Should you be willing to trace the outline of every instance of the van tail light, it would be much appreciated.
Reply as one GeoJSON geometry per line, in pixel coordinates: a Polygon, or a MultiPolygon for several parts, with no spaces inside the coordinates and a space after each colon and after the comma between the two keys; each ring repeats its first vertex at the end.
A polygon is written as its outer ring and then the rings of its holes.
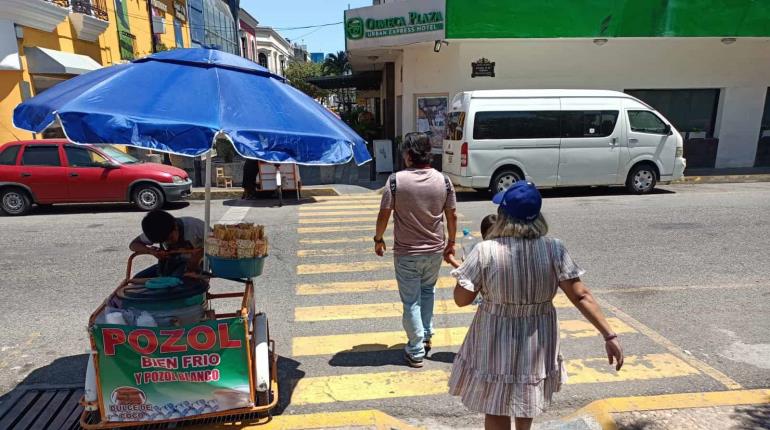
{"type": "Polygon", "coordinates": [[[463,167],[467,167],[468,163],[468,143],[464,142],[461,147],[460,160],[460,166],[463,167]]]}

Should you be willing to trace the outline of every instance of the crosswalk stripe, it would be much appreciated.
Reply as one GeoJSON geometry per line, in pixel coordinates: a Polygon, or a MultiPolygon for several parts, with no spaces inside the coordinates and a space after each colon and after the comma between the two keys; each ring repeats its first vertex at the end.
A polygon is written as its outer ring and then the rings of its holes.
{"type": "MultiPolygon", "coordinates": [[[[300,238],[299,241],[300,244],[311,245],[324,245],[328,244],[349,243],[358,243],[365,242],[373,244],[373,236],[367,235],[368,236],[348,237],[336,237],[320,239],[314,239],[300,238]]],[[[393,236],[386,236],[382,239],[390,244],[393,240],[393,236]]]]}
{"type": "Polygon", "coordinates": [[[344,225],[340,226],[326,227],[298,227],[296,231],[300,234],[307,234],[330,233],[338,232],[359,231],[375,231],[376,226],[373,221],[370,225],[352,226],[344,225]]]}
{"type": "Polygon", "coordinates": [[[313,211],[336,210],[346,210],[377,209],[381,209],[379,204],[356,203],[346,204],[330,204],[322,203],[320,204],[309,204],[305,206],[300,206],[300,213],[304,213],[306,211],[313,211]]]}
{"type": "MultiPolygon", "coordinates": [[[[404,331],[389,331],[387,332],[377,332],[319,336],[294,337],[292,347],[292,356],[297,357],[301,356],[330,355],[340,353],[365,352],[399,349],[403,348],[406,338],[404,331]]],[[[432,338],[432,347],[449,347],[461,345],[468,330],[467,326],[462,327],[438,328],[432,338]]],[[[584,320],[559,320],[561,338],[581,338],[597,336],[597,331],[590,323],[584,320]]],[[[635,333],[635,330],[616,318],[606,318],[615,333],[620,334],[635,333]]]]}
{"type": "MultiPolygon", "coordinates": [[[[292,404],[297,405],[369,400],[447,394],[447,387],[449,372],[442,370],[416,371],[409,370],[391,372],[352,374],[317,377],[307,377],[299,380],[292,396],[292,404]]],[[[606,358],[597,358],[570,360],[565,362],[570,385],[657,379],[688,376],[700,374],[697,370],[671,354],[661,353],[626,357],[623,369],[618,373],[607,362],[606,358]]]]}
{"type": "Polygon", "coordinates": [[[299,224],[333,224],[354,223],[361,222],[376,223],[376,215],[368,217],[359,217],[337,218],[299,218],[299,224]]]}
{"type": "Polygon", "coordinates": [[[341,211],[337,211],[333,210],[331,211],[305,211],[300,214],[300,219],[315,217],[348,216],[369,216],[376,217],[379,212],[371,210],[361,210],[341,211]]]}
{"type": "Polygon", "coordinates": [[[365,272],[377,270],[381,270],[387,268],[393,268],[393,260],[390,259],[382,261],[369,261],[349,263],[335,263],[313,264],[303,264],[297,265],[297,274],[300,275],[319,274],[330,273],[342,273],[365,272]]]}
{"type": "Polygon", "coordinates": [[[338,201],[355,200],[353,201],[362,200],[381,200],[382,195],[373,193],[372,194],[356,195],[330,196],[322,196],[314,197],[314,200],[318,202],[334,201],[338,201]]]}
{"type": "MultiPolygon", "coordinates": [[[[398,287],[395,279],[387,279],[389,280],[367,281],[335,282],[329,283],[308,283],[297,285],[296,295],[322,295],[331,294],[354,293],[397,291],[398,287]]],[[[452,277],[440,277],[437,282],[436,288],[453,288],[457,281],[452,277]]]]}
{"type": "MultiPolygon", "coordinates": [[[[300,322],[324,321],[400,317],[402,316],[403,304],[399,302],[381,303],[338,305],[295,307],[295,321],[300,322]]],[[[476,312],[476,306],[458,307],[453,300],[435,300],[434,305],[434,314],[467,314],[476,312]]],[[[559,294],[553,299],[554,307],[561,308],[572,306],[566,296],[559,294]]]]}
{"type": "MultiPolygon", "coordinates": [[[[366,272],[394,267],[393,259],[388,257],[381,260],[374,260],[358,262],[338,263],[301,264],[297,265],[297,274],[302,275],[321,274],[366,272]]],[[[373,250],[354,250],[355,254],[359,254],[363,252],[373,252],[373,250]]],[[[442,266],[447,267],[452,267],[447,263],[442,261],[442,266]]]]}

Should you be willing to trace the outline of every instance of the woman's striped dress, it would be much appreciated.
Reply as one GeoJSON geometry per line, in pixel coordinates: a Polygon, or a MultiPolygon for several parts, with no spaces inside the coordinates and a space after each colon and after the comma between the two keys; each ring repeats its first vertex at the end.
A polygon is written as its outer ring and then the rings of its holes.
{"type": "Polygon", "coordinates": [[[470,253],[462,265],[452,272],[461,287],[471,291],[480,291],[483,297],[467,335],[455,359],[449,384],[450,394],[460,396],[464,405],[474,411],[487,414],[521,417],[533,417],[543,412],[566,378],[559,348],[559,327],[552,301],[557,291],[559,280],[579,278],[584,272],[571,258],[560,240],[551,238],[527,239],[499,238],[479,243],[470,253]]]}

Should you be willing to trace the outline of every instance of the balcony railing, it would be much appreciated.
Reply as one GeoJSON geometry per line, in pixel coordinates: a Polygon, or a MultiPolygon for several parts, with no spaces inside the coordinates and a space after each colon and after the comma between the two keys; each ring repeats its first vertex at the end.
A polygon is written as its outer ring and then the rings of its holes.
{"type": "Polygon", "coordinates": [[[54,0],[55,2],[60,1],[71,1],[73,12],[92,16],[101,20],[108,21],[108,15],[106,3],[106,0],[54,0]]]}

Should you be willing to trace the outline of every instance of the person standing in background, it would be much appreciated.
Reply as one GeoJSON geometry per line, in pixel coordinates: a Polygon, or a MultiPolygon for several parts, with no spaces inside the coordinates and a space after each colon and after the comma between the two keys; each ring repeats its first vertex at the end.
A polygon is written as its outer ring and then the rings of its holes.
{"type": "Polygon", "coordinates": [[[394,212],[394,261],[396,278],[403,307],[403,324],[408,340],[405,350],[405,360],[409,366],[418,368],[423,366],[423,359],[431,347],[431,338],[433,334],[433,314],[435,286],[443,259],[454,254],[456,231],[456,200],[454,188],[448,178],[431,167],[431,143],[426,133],[410,133],[405,136],[401,150],[407,169],[393,174],[388,179],[381,202],[374,239],[376,255],[383,256],[387,247],[383,238],[391,213],[394,212]],[[445,237],[444,222],[445,216],[448,233],[445,237]]]}

